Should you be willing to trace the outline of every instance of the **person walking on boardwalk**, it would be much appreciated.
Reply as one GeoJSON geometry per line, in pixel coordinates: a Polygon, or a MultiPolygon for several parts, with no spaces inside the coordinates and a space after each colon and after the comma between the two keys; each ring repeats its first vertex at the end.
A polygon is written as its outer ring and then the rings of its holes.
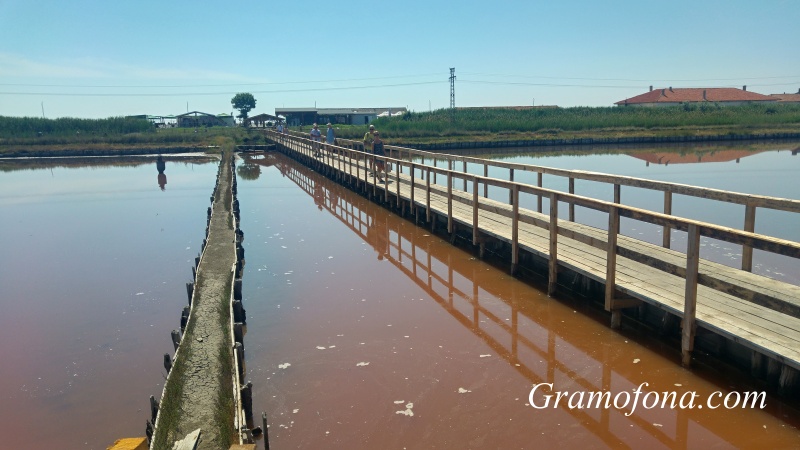
{"type": "Polygon", "coordinates": [[[321,132],[318,127],[318,126],[315,122],[311,131],[310,132],[310,138],[313,142],[314,156],[321,156],[319,149],[321,140],[321,132]]]}
{"type": "MultiPolygon", "coordinates": [[[[329,146],[333,146],[335,143],[335,131],[331,123],[328,123],[327,126],[326,143],[329,146]]],[[[328,148],[329,152],[333,154],[333,150],[329,147],[328,148]]]]}
{"type": "Polygon", "coordinates": [[[386,174],[385,167],[385,162],[383,158],[386,156],[383,143],[381,139],[379,131],[375,131],[373,135],[373,153],[375,156],[375,171],[377,175],[379,181],[384,182],[388,181],[388,174],[385,179],[382,174],[386,174]]]}
{"type": "Polygon", "coordinates": [[[283,133],[283,124],[282,122],[278,122],[276,129],[277,132],[279,133],[283,133]]]}
{"type": "MultiPolygon", "coordinates": [[[[369,125],[369,130],[365,133],[363,141],[364,145],[364,151],[369,154],[373,152],[373,140],[374,136],[373,136],[376,131],[374,125],[369,125]]],[[[370,160],[370,169],[374,172],[374,165],[372,160],[370,160]]]]}

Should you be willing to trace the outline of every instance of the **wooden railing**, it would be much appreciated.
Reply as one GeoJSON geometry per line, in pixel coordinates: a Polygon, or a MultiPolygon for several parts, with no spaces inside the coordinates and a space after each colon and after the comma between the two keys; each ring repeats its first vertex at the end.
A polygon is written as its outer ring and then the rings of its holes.
{"type": "MultiPolygon", "coordinates": [[[[435,166],[438,161],[447,161],[449,169],[456,170],[457,162],[461,163],[460,173],[467,173],[467,163],[483,166],[483,176],[488,177],[489,166],[508,170],[508,181],[514,181],[515,171],[533,172],[537,174],[537,186],[542,187],[544,174],[568,179],[568,193],[575,194],[575,180],[582,180],[606,183],[613,186],[613,195],[614,203],[621,204],[621,186],[627,186],[663,192],[663,214],[672,215],[674,194],[682,195],[736,204],[745,206],[742,231],[755,232],[756,209],[761,208],[800,213],[800,200],[788,199],[741,193],[709,188],[632,177],[613,175],[588,171],[560,169],[526,164],[513,163],[463,156],[429,152],[403,147],[386,145],[387,154],[398,159],[409,160],[420,159],[422,165],[428,158],[435,166]]],[[[753,247],[743,244],[741,268],[747,271],[752,271],[753,247]]],[[[364,148],[360,141],[337,139],[337,143],[351,149],[364,148]]],[[[671,227],[663,226],[662,246],[670,249],[671,235],[671,227]]],[[[575,204],[568,201],[568,221],[574,221],[575,213],[575,204]]],[[[542,202],[540,196],[537,200],[537,212],[542,212],[542,202]]],[[[483,197],[488,197],[488,190],[484,187],[483,197]]]]}
{"type": "MultiPolygon", "coordinates": [[[[700,237],[707,237],[800,260],[800,243],[672,215],[667,212],[657,212],[621,204],[619,197],[620,186],[625,185],[665,190],[665,205],[673,192],[724,201],[746,204],[753,218],[756,206],[800,213],[800,201],[735,193],[684,185],[588,172],[564,170],[445,155],[433,156],[449,160],[448,169],[415,162],[408,155],[426,156],[434,154],[392,146],[392,152],[406,152],[406,156],[380,158],[395,165],[398,182],[394,184],[397,206],[401,203],[400,182],[410,185],[410,203],[413,207],[418,201],[415,197],[417,187],[425,191],[424,205],[427,221],[432,219],[431,193],[445,196],[447,203],[447,229],[450,234],[454,231],[453,202],[472,205],[473,244],[478,244],[480,238],[479,209],[511,218],[511,268],[519,263],[519,222],[547,229],[549,233],[548,294],[555,293],[558,270],[558,236],[562,235],[606,251],[605,308],[612,312],[612,326],[618,326],[621,316],[615,295],[616,287],[619,224],[622,217],[688,233],[682,336],[682,359],[684,365],[689,365],[694,344],[698,282],[700,237]],[[566,230],[559,226],[558,207],[559,201],[570,205],[570,221],[574,220],[572,209],[575,205],[606,213],[608,221],[608,240],[600,243],[594,237],[566,230]],[[614,182],[614,203],[574,194],[574,181],[570,183],[570,193],[541,187],[541,176],[544,172],[576,179],[614,182]],[[468,173],[464,167],[461,171],[451,169],[455,160],[496,166],[509,168],[511,178],[515,169],[539,172],[538,186],[468,173]],[[479,191],[482,184],[485,198],[488,185],[508,190],[511,211],[480,200],[479,191]],[[537,200],[537,212],[541,213],[542,198],[550,199],[549,222],[538,218],[533,212],[519,207],[521,194],[534,195],[537,200]],[[467,193],[471,192],[471,198],[454,194],[453,187],[456,180],[462,180],[467,193]],[[431,175],[446,177],[446,189],[431,183],[431,175]],[[400,174],[408,176],[407,182],[400,174]]],[[[342,140],[336,141],[347,146],[319,144],[324,149],[321,160],[314,157],[314,143],[303,137],[268,132],[268,136],[279,145],[296,153],[304,160],[321,162],[334,169],[337,177],[349,177],[349,181],[388,200],[389,186],[379,188],[374,175],[371,184],[358,161],[374,161],[376,156],[358,149],[360,142],[342,140]]],[[[706,286],[718,289],[712,283],[706,286]]]]}

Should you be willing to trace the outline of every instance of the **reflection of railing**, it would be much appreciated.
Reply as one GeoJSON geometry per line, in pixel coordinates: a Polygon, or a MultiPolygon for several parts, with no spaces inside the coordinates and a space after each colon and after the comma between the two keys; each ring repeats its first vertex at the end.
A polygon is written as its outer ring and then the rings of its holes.
{"type": "MultiPolygon", "coordinates": [[[[460,323],[482,339],[523,376],[534,384],[555,382],[557,372],[564,374],[579,385],[586,392],[611,392],[614,386],[637,386],[645,382],[640,372],[635,371],[625,374],[611,367],[621,362],[605,351],[601,360],[590,357],[587,343],[561,335],[548,324],[546,318],[526,314],[519,309],[517,293],[512,290],[512,298],[499,307],[482,305],[480,299],[482,290],[493,299],[503,298],[503,294],[493,293],[491,285],[481,285],[475,272],[467,273],[460,272],[449,262],[450,254],[444,247],[430,246],[428,238],[418,244],[415,231],[392,225],[392,221],[382,220],[371,203],[361,208],[349,200],[347,193],[342,187],[326,183],[323,177],[305,168],[278,162],[277,166],[281,172],[315,200],[316,204],[333,215],[363,240],[371,245],[381,258],[389,261],[401,272],[413,281],[460,323]],[[601,366],[599,379],[592,380],[580,374],[587,372],[585,368],[601,366]],[[458,288],[454,279],[471,282],[471,289],[458,288]],[[491,328],[504,334],[500,339],[491,333],[491,328]],[[546,361],[543,367],[535,363],[534,358],[546,361]],[[571,354],[572,358],[559,359],[562,353],[571,354]],[[482,325],[483,320],[488,320],[491,325],[482,325]],[[581,357],[573,359],[576,353],[581,357]]],[[[662,421],[666,411],[669,415],[668,423],[674,423],[674,433],[634,411],[627,419],[635,426],[669,448],[687,448],[689,444],[689,429],[696,427],[708,428],[696,420],[691,410],[672,409],[659,412],[662,421]]],[[[606,444],[616,448],[631,444],[624,441],[625,431],[619,437],[611,425],[613,415],[621,416],[627,412],[602,408],[593,415],[580,409],[567,408],[563,402],[560,407],[606,444]]],[[[709,430],[725,442],[724,433],[731,431],[725,427],[716,431],[709,430]]]]}
{"type": "MultiPolygon", "coordinates": [[[[800,363],[800,288],[701,260],[699,254],[701,235],[794,258],[800,258],[800,243],[733,229],[712,224],[530,185],[436,167],[396,158],[385,157],[396,166],[394,186],[379,184],[374,175],[368,176],[363,160],[376,159],[375,155],[344,147],[326,145],[321,157],[315,157],[311,141],[303,138],[268,132],[266,136],[278,143],[280,149],[339,180],[387,201],[393,196],[397,206],[408,205],[414,214],[418,208],[424,208],[427,220],[432,220],[434,214],[447,218],[447,233],[455,234],[456,227],[471,228],[473,245],[481,243],[488,237],[510,244],[512,272],[519,263],[521,249],[548,260],[548,295],[556,291],[559,265],[605,285],[605,309],[611,312],[612,327],[619,327],[622,316],[621,310],[644,301],[682,318],[682,363],[690,365],[697,324],[753,350],[751,364],[760,371],[764,364],[762,354],[782,363],[780,383],[794,383],[800,363]],[[686,255],[619,235],[620,217],[688,232],[688,250],[686,255]],[[608,218],[608,232],[558,219],[558,202],[581,206],[606,213],[608,218]],[[507,204],[479,196],[479,185],[498,187],[509,191],[511,200],[507,204]],[[522,193],[537,197],[538,211],[527,210],[519,206],[522,193]],[[549,215],[539,213],[543,197],[550,200],[549,215]],[[461,191],[454,187],[459,178],[472,189],[461,191]],[[445,186],[436,185],[436,174],[446,179],[445,186]],[[635,299],[620,298],[619,292],[635,299]]],[[[766,204],[779,204],[791,209],[800,201],[771,199],[766,204]]],[[[602,175],[620,181],[615,187],[615,200],[619,200],[619,185],[627,178],[602,175]]],[[[702,188],[686,186],[686,192],[699,192],[702,188]]],[[[664,183],[645,181],[655,187],[664,183]]],[[[496,164],[481,159],[482,164],[496,164]]]]}

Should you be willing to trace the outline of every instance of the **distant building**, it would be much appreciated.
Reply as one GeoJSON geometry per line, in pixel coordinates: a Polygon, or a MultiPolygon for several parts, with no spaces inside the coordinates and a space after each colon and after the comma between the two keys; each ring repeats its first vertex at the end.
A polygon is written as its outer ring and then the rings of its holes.
{"type": "Polygon", "coordinates": [[[222,120],[225,124],[225,126],[229,126],[231,127],[236,125],[234,117],[232,114],[222,113],[217,115],[218,118],[222,120]]]}
{"type": "Polygon", "coordinates": [[[275,115],[285,116],[287,124],[292,126],[307,125],[314,123],[323,124],[329,122],[335,124],[363,125],[368,124],[379,117],[401,115],[408,110],[404,107],[384,107],[382,108],[275,108],[275,115]]]}
{"type": "Polygon", "coordinates": [[[230,117],[230,120],[222,117],[210,114],[197,111],[193,111],[182,114],[176,116],[178,127],[199,127],[222,126],[233,126],[233,117],[226,114],[224,115],[230,117]]]}
{"type": "Polygon", "coordinates": [[[149,121],[157,128],[170,128],[176,126],[176,120],[175,116],[167,116],[147,115],[144,114],[140,115],[131,115],[126,117],[130,118],[141,119],[145,119],[149,121]]]}
{"type": "Polygon", "coordinates": [[[769,96],[747,91],[745,85],[743,89],[731,88],[663,88],[654,90],[651,85],[649,92],[616,102],[615,105],[622,106],[642,106],[646,107],[675,106],[687,103],[715,103],[726,106],[735,106],[754,103],[767,103],[774,102],[778,100],[769,96]]]}
{"type": "Polygon", "coordinates": [[[277,123],[281,118],[277,116],[268,114],[267,113],[263,113],[258,115],[246,118],[244,122],[244,126],[249,127],[254,127],[259,128],[270,127],[277,123]]]}
{"type": "Polygon", "coordinates": [[[770,94],[769,96],[776,99],[780,103],[800,103],[800,89],[798,89],[798,92],[793,94],[785,94],[787,93],[779,94],[770,94]]]}

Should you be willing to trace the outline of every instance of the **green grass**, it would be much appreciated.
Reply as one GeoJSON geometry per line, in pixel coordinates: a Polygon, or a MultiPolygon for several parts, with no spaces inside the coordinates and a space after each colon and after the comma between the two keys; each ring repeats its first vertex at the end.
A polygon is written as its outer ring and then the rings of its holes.
{"type": "MultiPolygon", "coordinates": [[[[570,137],[606,136],[610,137],[660,135],[745,134],[775,130],[800,132],[800,105],[790,104],[730,106],[686,104],[682,106],[653,108],[633,107],[529,108],[525,109],[495,108],[444,109],[420,113],[407,113],[403,116],[377,119],[373,123],[385,137],[411,142],[428,142],[466,140],[480,141],[487,140],[546,139],[570,137]]],[[[337,126],[337,137],[359,140],[367,130],[366,126],[341,126],[337,126]]]]}

